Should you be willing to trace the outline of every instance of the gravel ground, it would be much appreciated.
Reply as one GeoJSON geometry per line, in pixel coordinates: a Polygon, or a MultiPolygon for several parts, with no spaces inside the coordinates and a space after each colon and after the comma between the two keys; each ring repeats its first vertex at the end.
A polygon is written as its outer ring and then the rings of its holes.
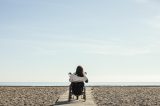
{"type": "Polygon", "coordinates": [[[160,106],[160,87],[93,87],[92,89],[92,93],[95,101],[98,106],[160,106]]]}
{"type": "Polygon", "coordinates": [[[51,105],[53,106],[56,101],[61,94],[67,90],[66,87],[0,87],[0,106],[51,106],[51,105]]]}

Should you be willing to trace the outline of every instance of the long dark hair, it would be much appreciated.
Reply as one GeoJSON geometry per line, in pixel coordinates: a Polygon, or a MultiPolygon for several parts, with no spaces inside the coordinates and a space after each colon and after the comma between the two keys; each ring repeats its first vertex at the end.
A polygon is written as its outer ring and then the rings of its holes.
{"type": "Polygon", "coordinates": [[[83,67],[81,66],[77,66],[76,73],[75,74],[80,77],[84,77],[83,71],[83,67]]]}

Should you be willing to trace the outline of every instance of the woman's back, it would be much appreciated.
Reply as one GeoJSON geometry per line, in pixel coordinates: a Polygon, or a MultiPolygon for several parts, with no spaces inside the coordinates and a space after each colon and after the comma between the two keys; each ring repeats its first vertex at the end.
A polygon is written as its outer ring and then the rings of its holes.
{"type": "Polygon", "coordinates": [[[88,80],[88,79],[85,74],[87,74],[83,72],[83,67],[81,66],[77,66],[76,71],[75,73],[71,75],[70,80],[71,78],[70,82],[86,82],[87,84],[88,80]]]}

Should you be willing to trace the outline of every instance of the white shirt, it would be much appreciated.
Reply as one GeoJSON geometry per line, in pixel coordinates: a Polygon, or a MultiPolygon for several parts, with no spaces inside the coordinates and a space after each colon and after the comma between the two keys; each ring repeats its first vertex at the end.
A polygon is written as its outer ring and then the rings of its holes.
{"type": "Polygon", "coordinates": [[[80,77],[74,74],[71,74],[69,80],[71,82],[84,82],[88,79],[84,74],[84,77],[80,77]]]}

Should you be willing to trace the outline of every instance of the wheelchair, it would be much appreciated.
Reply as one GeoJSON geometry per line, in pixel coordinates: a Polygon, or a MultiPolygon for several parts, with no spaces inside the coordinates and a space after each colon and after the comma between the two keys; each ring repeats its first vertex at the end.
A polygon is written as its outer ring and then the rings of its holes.
{"type": "Polygon", "coordinates": [[[79,97],[80,95],[82,100],[83,98],[85,102],[86,100],[86,89],[84,85],[84,82],[72,82],[69,87],[69,92],[68,101],[70,102],[72,98],[73,100],[75,96],[78,101],[79,97]]]}
{"type": "MultiPolygon", "coordinates": [[[[69,103],[73,98],[74,100],[74,97],[76,97],[77,101],[81,95],[81,99],[85,99],[83,100],[86,101],[86,90],[85,83],[83,82],[71,82],[71,84],[69,86],[69,94],[68,99],[69,103]]],[[[71,74],[72,73],[69,73],[69,77],[71,74]]],[[[85,72],[85,74],[86,74],[86,73],[85,72]]]]}

